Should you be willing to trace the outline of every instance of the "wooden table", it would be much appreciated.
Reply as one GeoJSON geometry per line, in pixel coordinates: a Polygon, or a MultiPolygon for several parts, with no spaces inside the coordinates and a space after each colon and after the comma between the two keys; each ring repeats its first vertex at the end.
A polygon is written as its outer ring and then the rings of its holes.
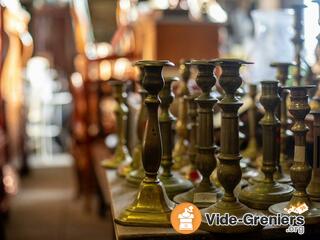
{"type": "MultiPolygon", "coordinates": [[[[258,240],[263,239],[301,239],[301,236],[295,233],[286,233],[285,228],[267,227],[262,230],[254,233],[233,235],[218,234],[214,234],[199,230],[191,235],[182,235],[177,233],[171,228],[139,227],[134,227],[124,226],[114,223],[115,235],[117,239],[202,239],[221,240],[236,239],[238,240],[243,239],[245,240],[254,239],[258,240]]],[[[136,188],[130,186],[125,179],[117,176],[116,170],[105,170],[100,165],[101,160],[111,155],[102,142],[98,142],[93,145],[92,149],[95,171],[97,175],[98,181],[104,196],[105,200],[110,206],[113,219],[118,216],[121,211],[129,204],[133,201],[136,193],[136,188]]],[[[314,237],[320,234],[320,226],[306,226],[304,237],[310,236],[314,237]]]]}

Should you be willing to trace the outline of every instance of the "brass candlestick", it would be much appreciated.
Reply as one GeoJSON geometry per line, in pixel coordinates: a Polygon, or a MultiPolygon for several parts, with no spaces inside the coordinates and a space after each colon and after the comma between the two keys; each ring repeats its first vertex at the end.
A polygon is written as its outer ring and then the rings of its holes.
{"type": "Polygon", "coordinates": [[[187,116],[187,102],[184,96],[189,96],[188,83],[191,74],[190,69],[190,65],[185,62],[181,62],[180,67],[181,79],[178,91],[179,98],[178,101],[178,113],[176,125],[177,140],[173,150],[173,157],[175,161],[173,168],[176,170],[181,170],[181,168],[185,166],[189,163],[188,160],[187,149],[188,151],[188,139],[187,116]]]}
{"type": "Polygon", "coordinates": [[[197,132],[198,125],[197,122],[197,104],[195,101],[195,97],[196,99],[197,95],[194,95],[190,96],[186,96],[186,98],[188,105],[189,126],[190,131],[189,138],[189,145],[188,152],[189,160],[191,167],[187,177],[189,180],[195,184],[197,184],[202,181],[202,177],[200,173],[196,167],[196,156],[197,148],[196,150],[197,132]]]}
{"type": "Polygon", "coordinates": [[[301,64],[302,56],[301,58],[303,47],[304,41],[304,37],[303,24],[304,26],[303,20],[304,22],[303,16],[303,12],[306,7],[304,4],[296,4],[291,7],[294,11],[294,31],[295,33],[293,38],[292,39],[293,45],[294,43],[295,55],[296,70],[293,76],[296,85],[299,86],[301,85],[302,76],[301,71],[301,64]]]}
{"type": "Polygon", "coordinates": [[[219,213],[222,215],[228,213],[242,218],[245,213],[257,213],[238,201],[238,200],[234,194],[234,190],[241,180],[241,174],[240,161],[241,157],[239,149],[239,127],[238,110],[242,104],[235,95],[237,89],[241,86],[242,82],[239,72],[240,67],[244,64],[249,64],[249,63],[241,60],[233,59],[217,59],[218,63],[222,69],[222,73],[220,77],[219,82],[225,93],[224,97],[218,104],[222,110],[221,131],[220,139],[221,143],[220,153],[218,156],[219,160],[218,171],[218,179],[224,189],[224,196],[215,204],[205,209],[201,210],[202,214],[202,221],[201,228],[208,231],[213,232],[235,233],[236,232],[247,232],[255,230],[261,226],[247,226],[243,224],[239,224],[234,226],[226,226],[208,225],[205,217],[205,213],[219,213]]]}
{"type": "Polygon", "coordinates": [[[254,84],[250,84],[249,87],[249,95],[251,99],[252,103],[248,111],[249,119],[248,117],[249,125],[249,140],[247,148],[242,152],[242,156],[249,159],[250,160],[249,165],[251,167],[256,168],[260,165],[256,161],[259,154],[257,141],[256,138],[256,117],[257,109],[256,104],[257,86],[254,84]]]}
{"type": "MultiPolygon", "coordinates": [[[[118,168],[122,164],[129,165],[132,160],[129,154],[128,149],[126,145],[126,130],[128,113],[128,109],[124,101],[126,97],[125,86],[125,82],[123,81],[114,80],[110,82],[114,90],[114,95],[117,105],[115,110],[117,126],[117,133],[119,141],[116,148],[115,153],[112,158],[103,160],[101,163],[102,167],[114,169],[118,168]]],[[[125,168],[122,168],[119,173],[123,177],[126,173],[125,168]]]]}
{"type": "Polygon", "coordinates": [[[145,74],[143,82],[143,87],[147,90],[148,94],[145,100],[145,104],[148,112],[148,116],[142,146],[142,160],[145,173],[145,177],[141,183],[135,199],[115,220],[117,223],[125,225],[142,226],[171,226],[170,219],[171,210],[172,210],[175,204],[168,198],[162,183],[158,178],[158,171],[161,163],[162,147],[161,137],[158,118],[158,107],[160,103],[158,94],[164,85],[162,74],[162,68],[165,66],[174,66],[174,64],[168,61],[165,60],[161,61],[140,61],[137,63],[144,66],[145,74]]]}
{"type": "Polygon", "coordinates": [[[287,145],[288,139],[292,136],[292,132],[288,128],[291,122],[288,118],[287,113],[287,98],[289,93],[288,89],[283,88],[286,84],[288,78],[289,68],[294,65],[291,63],[285,63],[275,62],[269,66],[276,68],[277,72],[276,75],[276,79],[281,83],[280,92],[280,97],[281,101],[280,108],[280,121],[281,125],[280,132],[280,153],[279,162],[277,163],[277,167],[278,171],[275,174],[275,180],[281,183],[291,183],[290,175],[290,167],[292,163],[292,159],[289,158],[287,145]]]}
{"type": "Polygon", "coordinates": [[[310,106],[308,104],[308,97],[307,93],[308,89],[314,88],[314,86],[297,86],[295,87],[288,87],[291,93],[290,96],[291,102],[289,107],[289,111],[294,118],[295,122],[292,128],[294,134],[295,142],[294,160],[291,169],[290,168],[291,177],[295,191],[290,201],[276,204],[269,207],[269,211],[274,214],[278,213],[287,214],[291,211],[297,211],[303,208],[306,208],[302,214],[305,218],[306,223],[316,222],[320,220],[320,208],[311,202],[306,192],[306,188],[310,182],[311,176],[311,169],[306,160],[306,135],[308,128],[305,123],[304,120],[310,110],[310,106]]]}
{"type": "MultiPolygon", "coordinates": [[[[140,184],[144,177],[144,169],[142,165],[142,143],[144,131],[146,125],[147,115],[147,110],[144,101],[147,94],[147,91],[141,87],[140,91],[139,92],[141,96],[141,103],[138,115],[137,128],[137,133],[138,141],[135,147],[134,148],[132,156],[133,156],[132,167],[133,171],[132,171],[128,174],[126,180],[127,178],[128,183],[138,186],[140,184]]],[[[139,66],[140,70],[140,84],[142,84],[142,80],[144,76],[144,73],[143,66],[139,66]]]]}
{"type": "Polygon", "coordinates": [[[311,111],[311,113],[314,117],[313,126],[313,140],[314,138],[313,145],[313,164],[312,175],[311,180],[307,188],[307,192],[311,200],[314,201],[320,202],[320,154],[319,150],[320,146],[320,111],[318,110],[316,111],[311,111]]]}
{"type": "Polygon", "coordinates": [[[184,178],[178,174],[172,172],[172,166],[174,162],[172,158],[173,140],[173,134],[172,124],[175,120],[174,116],[170,112],[169,108],[174,98],[171,88],[171,84],[179,79],[174,77],[172,78],[166,78],[164,88],[160,91],[159,95],[161,102],[160,106],[161,112],[159,119],[161,132],[162,146],[163,146],[162,153],[161,165],[163,169],[160,179],[164,186],[168,196],[171,200],[175,195],[187,191],[193,187],[192,183],[184,178]]]}
{"type": "Polygon", "coordinates": [[[275,114],[275,111],[280,101],[280,98],[278,94],[278,81],[262,81],[262,94],[260,100],[266,111],[264,116],[261,120],[260,123],[263,129],[263,162],[262,171],[265,176],[263,182],[258,182],[253,185],[250,185],[241,190],[239,197],[240,201],[252,208],[266,210],[270,205],[289,200],[291,197],[294,189],[290,186],[285,184],[275,183],[273,175],[276,170],[277,146],[277,131],[280,123],[275,114]]]}
{"type": "Polygon", "coordinates": [[[214,144],[213,110],[213,107],[217,101],[215,98],[210,95],[211,89],[215,84],[216,80],[215,76],[213,73],[215,66],[215,62],[199,61],[192,61],[191,64],[198,67],[198,74],[196,80],[197,85],[201,88],[202,94],[194,100],[198,103],[198,126],[197,143],[196,147],[197,151],[195,160],[197,169],[199,170],[203,177],[202,181],[196,187],[185,193],[180,194],[174,197],[174,201],[179,203],[190,202],[201,208],[209,206],[216,201],[221,195],[221,193],[217,187],[211,183],[210,178],[211,173],[215,169],[217,161],[215,155],[216,146],[214,144]]]}

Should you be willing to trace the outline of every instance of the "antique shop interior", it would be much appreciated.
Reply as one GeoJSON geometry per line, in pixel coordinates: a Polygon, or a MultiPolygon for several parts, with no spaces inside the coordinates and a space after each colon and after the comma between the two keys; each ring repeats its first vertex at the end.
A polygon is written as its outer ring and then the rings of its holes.
{"type": "Polygon", "coordinates": [[[204,239],[212,240],[247,239],[319,239],[320,233],[320,0],[0,0],[0,240],[44,240],[204,239]]]}

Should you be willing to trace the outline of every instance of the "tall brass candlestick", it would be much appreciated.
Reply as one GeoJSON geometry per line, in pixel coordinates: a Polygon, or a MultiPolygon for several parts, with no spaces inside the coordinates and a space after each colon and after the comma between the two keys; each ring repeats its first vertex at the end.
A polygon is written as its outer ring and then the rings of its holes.
{"type": "Polygon", "coordinates": [[[174,64],[168,61],[165,60],[161,61],[139,61],[138,64],[144,66],[145,74],[143,82],[143,86],[148,93],[145,102],[148,112],[148,116],[143,140],[142,151],[142,160],[145,173],[145,177],[141,183],[135,199],[115,220],[117,223],[125,225],[142,226],[171,226],[170,219],[171,212],[175,204],[168,198],[162,183],[158,178],[158,171],[160,166],[162,153],[162,144],[158,118],[158,109],[160,102],[158,95],[164,84],[162,76],[162,70],[164,66],[174,66],[174,64]]]}
{"type": "Polygon", "coordinates": [[[295,87],[287,87],[290,91],[290,96],[291,102],[289,107],[289,111],[294,118],[295,122],[292,128],[294,134],[295,140],[294,160],[290,171],[293,184],[295,191],[290,201],[276,204],[269,207],[269,212],[276,214],[276,213],[289,214],[293,211],[304,211],[301,213],[305,218],[306,223],[318,222],[320,219],[320,208],[311,202],[306,192],[306,190],[311,178],[311,169],[306,158],[306,134],[308,130],[304,120],[310,110],[310,106],[308,104],[308,97],[307,93],[308,89],[314,88],[314,86],[297,86],[295,87]]]}
{"type": "Polygon", "coordinates": [[[214,73],[215,63],[206,61],[192,61],[191,64],[198,67],[198,74],[196,80],[197,85],[201,88],[202,94],[194,100],[198,103],[198,127],[197,142],[196,149],[197,147],[196,160],[196,166],[202,175],[203,178],[199,185],[187,192],[178,195],[174,197],[174,201],[180,203],[187,202],[191,202],[200,207],[206,207],[217,201],[221,194],[219,190],[210,182],[210,176],[216,165],[216,160],[215,153],[216,147],[214,144],[213,110],[213,107],[217,101],[215,98],[210,95],[211,89],[215,84],[216,80],[214,73]]]}
{"type": "Polygon", "coordinates": [[[196,167],[196,156],[197,148],[196,150],[197,132],[198,125],[197,120],[197,104],[195,101],[196,95],[191,95],[193,96],[187,96],[186,99],[188,103],[189,128],[190,129],[189,140],[189,146],[188,151],[189,161],[191,165],[191,168],[189,173],[187,177],[189,180],[195,184],[197,184],[201,181],[202,177],[200,173],[196,167]]]}
{"type": "Polygon", "coordinates": [[[292,39],[292,43],[293,41],[295,52],[295,56],[296,70],[294,75],[293,76],[296,85],[299,86],[301,85],[302,76],[301,73],[301,62],[302,58],[301,56],[303,48],[304,38],[304,34],[303,27],[304,23],[303,14],[303,10],[307,7],[303,4],[296,4],[292,6],[292,7],[294,11],[294,29],[295,33],[293,38],[292,39]]]}
{"type": "Polygon", "coordinates": [[[313,145],[313,164],[312,175],[311,180],[307,188],[307,192],[311,200],[314,201],[320,202],[320,150],[320,112],[319,110],[317,111],[311,111],[311,113],[314,117],[313,126],[313,140],[314,138],[313,145]]]}
{"type": "Polygon", "coordinates": [[[173,150],[173,157],[175,161],[173,168],[176,170],[181,170],[181,168],[185,166],[189,163],[188,160],[187,149],[188,151],[188,139],[187,116],[187,102],[184,96],[189,96],[188,83],[191,74],[190,71],[190,65],[185,62],[181,62],[180,67],[181,79],[178,91],[179,98],[178,107],[178,113],[176,125],[177,140],[173,150]]]}
{"type": "Polygon", "coordinates": [[[256,161],[259,154],[257,141],[256,138],[256,115],[257,111],[256,102],[257,86],[254,84],[250,84],[249,87],[249,95],[252,101],[252,103],[248,111],[249,119],[248,118],[249,124],[249,140],[247,148],[243,151],[242,156],[250,159],[250,161],[249,165],[252,167],[258,167],[258,163],[256,161]]]}
{"type": "Polygon", "coordinates": [[[220,77],[219,82],[225,93],[224,97],[218,104],[222,110],[221,131],[221,138],[220,136],[221,146],[220,153],[218,156],[220,162],[218,166],[218,179],[224,189],[224,196],[215,204],[205,209],[201,210],[202,214],[202,221],[201,228],[208,231],[215,232],[225,232],[229,233],[240,232],[247,232],[255,230],[259,227],[247,226],[243,224],[239,224],[234,226],[218,226],[214,224],[210,227],[207,223],[205,216],[206,213],[218,213],[222,215],[228,213],[242,218],[245,213],[257,213],[238,201],[238,200],[234,194],[234,190],[241,180],[241,174],[240,161],[241,157],[239,147],[239,125],[238,110],[242,104],[235,95],[237,89],[241,86],[242,82],[239,72],[240,67],[244,64],[249,64],[249,63],[241,60],[233,59],[218,59],[217,61],[222,69],[222,73],[220,77]]]}
{"type": "Polygon", "coordinates": [[[168,196],[171,200],[175,195],[187,191],[193,187],[192,183],[184,178],[178,174],[172,172],[172,166],[174,162],[172,158],[173,140],[173,134],[172,124],[175,120],[174,116],[170,112],[169,108],[174,98],[171,88],[171,84],[179,79],[174,77],[172,78],[166,78],[164,88],[160,91],[159,95],[161,102],[160,106],[161,112],[159,119],[161,132],[162,144],[163,148],[162,153],[161,166],[163,167],[163,171],[160,177],[160,179],[164,186],[168,196]]]}
{"type": "Polygon", "coordinates": [[[240,201],[252,208],[266,210],[270,205],[288,200],[291,198],[293,191],[292,187],[284,184],[276,183],[273,176],[276,170],[277,146],[277,131],[280,123],[275,114],[275,111],[280,101],[280,98],[278,94],[278,81],[262,81],[262,94],[260,100],[261,104],[264,106],[266,112],[260,123],[263,129],[263,162],[262,171],[265,176],[263,182],[258,182],[253,185],[250,185],[241,190],[239,197],[240,201]]]}
{"type": "Polygon", "coordinates": [[[288,118],[287,113],[287,98],[289,93],[288,89],[282,88],[286,86],[287,78],[288,80],[289,67],[294,65],[291,63],[285,63],[275,62],[269,66],[276,68],[277,72],[276,75],[276,79],[281,83],[280,94],[281,101],[280,110],[280,121],[281,125],[280,132],[280,154],[279,163],[277,163],[278,169],[278,174],[276,174],[275,179],[279,182],[286,183],[290,183],[291,181],[289,174],[290,172],[290,167],[292,163],[292,159],[289,159],[287,146],[288,138],[293,134],[288,128],[291,122],[288,118]]]}
{"type": "MultiPolygon", "coordinates": [[[[116,169],[122,164],[129,164],[132,160],[126,145],[126,130],[128,113],[128,109],[124,101],[126,97],[125,87],[125,83],[126,82],[122,81],[115,80],[110,82],[114,90],[114,95],[117,105],[115,110],[117,125],[117,133],[119,141],[116,148],[114,156],[110,159],[106,159],[101,162],[101,165],[106,168],[116,169]]],[[[125,172],[120,172],[120,175],[125,175],[125,172]]]]}
{"type": "MultiPolygon", "coordinates": [[[[138,185],[140,184],[144,177],[144,170],[142,164],[142,141],[145,127],[147,118],[147,110],[144,101],[147,94],[147,91],[141,87],[140,91],[139,92],[141,96],[141,102],[140,109],[138,114],[137,131],[138,141],[133,151],[133,154],[132,169],[135,169],[129,173],[126,178],[129,183],[137,186],[138,185]]],[[[142,81],[144,74],[143,66],[139,66],[140,70],[140,84],[142,84],[142,81]]]]}

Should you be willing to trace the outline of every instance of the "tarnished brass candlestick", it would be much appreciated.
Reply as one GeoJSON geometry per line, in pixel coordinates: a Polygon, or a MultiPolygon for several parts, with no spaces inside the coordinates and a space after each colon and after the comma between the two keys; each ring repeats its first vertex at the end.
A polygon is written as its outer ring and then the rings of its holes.
{"type": "Polygon", "coordinates": [[[276,170],[277,146],[277,131],[280,123],[275,114],[275,111],[280,101],[280,98],[278,94],[278,81],[262,81],[262,94],[260,100],[265,109],[265,114],[259,123],[262,125],[263,133],[263,162],[262,171],[265,176],[263,182],[258,182],[253,185],[250,185],[241,190],[239,197],[240,201],[252,208],[266,210],[270,205],[289,200],[291,197],[294,189],[290,186],[285,184],[275,183],[273,175],[276,170]]]}
{"type": "Polygon", "coordinates": [[[310,200],[306,192],[306,190],[311,178],[311,169],[306,158],[306,134],[308,130],[304,120],[310,109],[308,102],[308,97],[307,93],[308,89],[314,88],[314,86],[297,86],[295,87],[287,87],[290,91],[290,96],[291,102],[289,107],[289,111],[292,115],[295,121],[295,122],[291,129],[294,133],[295,143],[294,157],[293,164],[290,170],[292,182],[295,189],[293,196],[289,202],[284,202],[273,205],[269,207],[269,211],[275,214],[277,213],[288,214],[292,211],[297,211],[301,210],[305,212],[301,213],[305,218],[306,223],[316,222],[320,220],[320,208],[310,200]]]}
{"type": "Polygon", "coordinates": [[[318,111],[311,111],[311,113],[314,117],[313,126],[313,140],[314,138],[313,145],[313,164],[312,175],[311,180],[307,188],[307,192],[311,200],[314,201],[320,202],[320,151],[319,153],[320,147],[320,110],[316,110],[318,111]]]}
{"type": "Polygon", "coordinates": [[[291,7],[294,11],[294,31],[295,33],[293,38],[291,39],[294,45],[295,53],[295,58],[294,58],[296,65],[296,70],[293,76],[296,85],[299,86],[301,85],[302,76],[301,71],[301,64],[302,56],[301,56],[303,48],[304,41],[304,37],[303,24],[304,26],[303,12],[306,7],[304,4],[296,4],[291,7]]]}
{"type": "Polygon", "coordinates": [[[161,112],[159,119],[160,127],[161,131],[162,147],[162,152],[161,165],[163,169],[160,179],[164,186],[167,194],[171,200],[175,195],[187,191],[193,187],[192,183],[184,178],[180,175],[172,172],[172,166],[174,162],[172,158],[173,140],[173,134],[172,124],[175,120],[175,117],[171,113],[169,109],[170,105],[174,98],[174,96],[171,89],[171,85],[173,82],[178,80],[179,79],[174,77],[170,78],[166,78],[164,88],[160,91],[159,95],[161,102],[160,106],[161,112]]]}
{"type": "Polygon", "coordinates": [[[145,102],[146,108],[147,106],[148,116],[142,146],[142,160],[145,171],[145,177],[141,183],[135,199],[115,220],[117,223],[125,225],[142,226],[171,226],[170,219],[171,212],[175,204],[168,198],[162,183],[158,178],[158,171],[160,166],[162,153],[162,145],[158,117],[158,107],[160,103],[158,94],[165,84],[162,77],[162,68],[165,66],[173,66],[174,64],[168,61],[164,60],[162,61],[139,61],[138,64],[143,65],[145,72],[143,83],[143,87],[148,93],[145,102]]]}
{"type": "MultiPolygon", "coordinates": [[[[143,179],[144,177],[144,170],[142,164],[142,141],[145,127],[147,118],[147,110],[144,101],[147,94],[147,91],[141,87],[140,91],[139,92],[141,96],[141,104],[140,109],[138,114],[137,131],[138,140],[137,144],[134,148],[132,156],[133,156],[132,167],[133,171],[132,171],[128,174],[126,179],[130,184],[139,185],[143,179]]],[[[144,74],[143,66],[139,66],[140,70],[140,84],[142,84],[142,81],[144,74]]]]}
{"type": "Polygon", "coordinates": [[[242,152],[242,157],[250,159],[249,166],[252,167],[256,168],[260,165],[256,161],[259,154],[257,141],[256,136],[256,119],[257,109],[256,104],[257,86],[254,84],[249,84],[249,95],[252,101],[252,103],[248,111],[249,119],[248,117],[249,125],[249,140],[247,148],[242,152]]]}
{"type": "Polygon", "coordinates": [[[177,140],[173,150],[173,157],[175,160],[173,167],[176,170],[181,170],[181,168],[185,166],[189,163],[188,158],[187,152],[188,148],[188,139],[187,116],[187,102],[184,96],[189,96],[188,83],[191,74],[190,71],[190,65],[185,62],[181,62],[180,67],[181,79],[178,91],[179,98],[178,101],[178,113],[176,125],[177,140]]]}
{"type": "Polygon", "coordinates": [[[233,226],[226,226],[208,225],[205,217],[205,213],[218,213],[223,214],[228,213],[242,218],[245,213],[257,213],[238,201],[238,200],[234,194],[234,190],[241,180],[241,174],[240,161],[241,157],[239,147],[239,127],[238,110],[242,104],[235,95],[236,90],[241,86],[242,82],[239,72],[240,67],[244,64],[249,64],[249,63],[241,60],[233,59],[217,59],[218,63],[222,69],[222,73],[220,77],[219,82],[225,93],[224,97],[218,104],[222,110],[221,131],[220,139],[221,143],[220,153],[218,156],[220,162],[218,166],[218,179],[225,191],[224,196],[215,204],[205,209],[201,210],[202,214],[202,221],[201,228],[211,232],[222,232],[226,233],[245,232],[253,231],[261,227],[245,226],[244,224],[240,224],[233,226]]]}
{"type": "Polygon", "coordinates": [[[289,93],[288,89],[283,88],[286,84],[288,77],[289,67],[294,65],[291,63],[285,63],[275,62],[269,66],[276,68],[277,72],[276,75],[276,79],[281,83],[280,92],[280,97],[281,101],[280,108],[280,121],[281,125],[280,132],[280,153],[279,162],[277,165],[278,170],[275,175],[275,180],[281,183],[291,183],[290,175],[290,167],[292,163],[292,159],[289,159],[287,146],[288,138],[292,136],[292,132],[288,128],[291,123],[288,118],[287,113],[287,98],[289,93]]]}
{"type": "Polygon", "coordinates": [[[198,184],[202,179],[202,177],[200,173],[196,167],[196,156],[197,148],[196,150],[197,132],[198,125],[197,120],[197,104],[195,101],[195,97],[196,99],[197,95],[193,95],[191,96],[186,96],[186,99],[188,103],[189,129],[190,129],[189,140],[189,146],[188,151],[189,161],[191,165],[191,167],[187,177],[189,180],[195,184],[198,184]]]}
{"type": "Polygon", "coordinates": [[[214,139],[213,114],[213,107],[217,101],[214,97],[210,95],[211,89],[215,84],[216,80],[214,73],[215,63],[206,61],[192,61],[191,64],[198,67],[198,74],[196,80],[197,85],[201,88],[202,94],[194,100],[198,103],[198,124],[197,143],[196,147],[197,151],[195,160],[197,169],[199,170],[203,177],[202,181],[196,187],[185,193],[180,194],[174,197],[174,201],[179,203],[190,202],[201,208],[206,207],[217,201],[221,194],[220,190],[210,182],[210,176],[212,172],[216,167],[216,163],[214,139]]]}
{"type": "MultiPolygon", "coordinates": [[[[132,160],[129,154],[128,149],[126,145],[126,130],[128,113],[128,109],[124,101],[126,97],[125,86],[125,81],[114,80],[110,82],[114,90],[114,95],[117,105],[115,111],[116,116],[117,126],[118,143],[116,148],[115,153],[112,158],[103,160],[101,163],[102,166],[106,168],[116,169],[122,164],[129,165],[132,160]]],[[[119,173],[122,177],[127,173],[123,167],[119,173]]]]}

